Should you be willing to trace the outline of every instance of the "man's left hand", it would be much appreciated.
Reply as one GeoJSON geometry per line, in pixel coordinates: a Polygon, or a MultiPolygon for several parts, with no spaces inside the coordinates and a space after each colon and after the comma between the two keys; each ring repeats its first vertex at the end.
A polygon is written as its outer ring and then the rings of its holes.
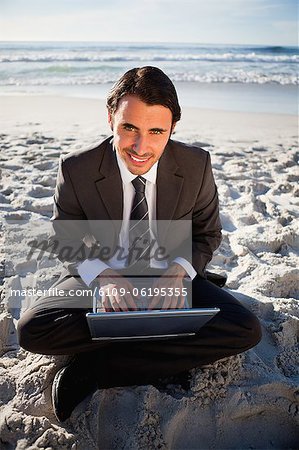
{"type": "Polygon", "coordinates": [[[183,284],[183,280],[186,274],[185,269],[177,263],[173,263],[165,273],[153,285],[153,291],[158,293],[157,295],[153,296],[148,308],[149,309],[175,309],[184,308],[186,289],[183,284]],[[166,295],[164,296],[164,292],[166,295]]]}

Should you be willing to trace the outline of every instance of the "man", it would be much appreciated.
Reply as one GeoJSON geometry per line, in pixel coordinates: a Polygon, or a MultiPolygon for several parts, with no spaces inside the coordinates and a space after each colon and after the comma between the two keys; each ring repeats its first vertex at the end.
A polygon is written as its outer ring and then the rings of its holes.
{"type": "MultiPolygon", "coordinates": [[[[85,315],[88,308],[84,298],[40,298],[21,318],[18,325],[20,345],[30,351],[43,354],[63,354],[74,355],[73,360],[56,374],[53,385],[53,406],[57,419],[62,421],[68,418],[77,404],[97,388],[153,383],[159,378],[182,372],[246,350],[256,345],[262,336],[257,318],[229,294],[206,279],[206,267],[221,239],[217,191],[214,181],[208,151],[169,139],[181,114],[175,89],[171,81],[159,68],[144,67],[131,70],[124,74],[112,89],[107,99],[108,119],[113,136],[93,148],[69,154],[61,160],[55,193],[54,220],[55,233],[64,220],[80,221],[85,220],[118,221],[122,224],[116,240],[120,244],[130,241],[130,219],[140,203],[144,207],[142,219],[146,218],[150,229],[156,220],[192,220],[192,260],[178,254],[163,267],[163,278],[155,284],[159,287],[167,282],[181,290],[185,279],[192,283],[193,307],[218,307],[221,311],[194,336],[161,341],[104,344],[91,340],[85,315]],[[136,184],[145,185],[142,194],[136,184]]],[[[104,261],[97,258],[87,258],[78,262],[68,261],[70,273],[62,276],[55,285],[66,292],[99,283],[104,289],[103,306],[106,311],[124,311],[138,308],[138,299],[132,295],[132,286],[124,275],[126,264],[112,256],[104,261]],[[107,290],[107,286],[117,287],[113,294],[107,290]],[[126,295],[119,295],[120,287],[125,287],[126,295]]],[[[155,308],[159,304],[163,308],[179,308],[183,306],[183,295],[164,298],[156,294],[148,308],[155,308]]]]}

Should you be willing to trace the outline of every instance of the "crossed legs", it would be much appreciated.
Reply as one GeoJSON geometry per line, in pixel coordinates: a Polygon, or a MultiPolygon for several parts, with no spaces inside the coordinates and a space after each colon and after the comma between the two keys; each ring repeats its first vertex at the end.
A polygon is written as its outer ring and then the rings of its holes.
{"type": "Polygon", "coordinates": [[[20,345],[27,350],[36,353],[52,355],[71,355],[80,353],[80,357],[86,366],[99,374],[100,387],[106,387],[145,384],[149,383],[153,380],[175,374],[210,363],[222,358],[243,352],[256,345],[261,338],[261,330],[258,318],[226,291],[199,277],[193,279],[193,307],[220,307],[220,312],[202,328],[198,332],[195,336],[148,342],[119,342],[107,343],[92,341],[90,335],[85,315],[91,306],[91,290],[88,294],[80,279],[70,277],[60,280],[55,286],[63,291],[85,289],[86,295],[78,297],[65,297],[61,298],[53,297],[41,298],[25,311],[18,324],[18,333],[20,345]]]}

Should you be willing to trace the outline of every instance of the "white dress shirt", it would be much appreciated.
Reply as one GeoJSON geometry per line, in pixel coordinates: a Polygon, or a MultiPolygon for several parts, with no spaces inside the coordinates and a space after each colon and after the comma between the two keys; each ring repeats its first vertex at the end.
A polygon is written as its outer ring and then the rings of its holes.
{"type": "MultiPolygon", "coordinates": [[[[123,218],[118,245],[127,252],[128,250],[130,217],[133,202],[135,194],[135,190],[132,181],[137,177],[130,172],[116,150],[116,157],[121,176],[123,189],[123,218]]],[[[80,276],[88,287],[95,278],[107,268],[116,269],[123,269],[125,266],[125,259],[119,259],[115,254],[107,264],[98,259],[86,260],[78,265],[77,269],[80,276]]],[[[152,238],[157,235],[156,222],[156,185],[158,162],[156,162],[147,173],[141,175],[146,180],[145,195],[148,206],[149,218],[149,222],[152,238]]],[[[196,275],[196,272],[192,265],[185,259],[181,257],[177,257],[173,262],[180,264],[185,270],[192,280],[196,275]]],[[[153,258],[150,259],[150,267],[163,269],[167,269],[168,265],[167,261],[157,261],[153,258]]],[[[155,246],[153,246],[152,253],[154,253],[159,244],[155,241],[155,246]]]]}

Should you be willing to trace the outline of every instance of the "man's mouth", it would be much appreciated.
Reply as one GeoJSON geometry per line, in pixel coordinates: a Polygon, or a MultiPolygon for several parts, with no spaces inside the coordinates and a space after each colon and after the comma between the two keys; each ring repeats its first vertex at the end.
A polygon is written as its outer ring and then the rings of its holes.
{"type": "Polygon", "coordinates": [[[145,158],[141,158],[131,155],[133,154],[128,153],[129,156],[135,163],[142,164],[146,163],[150,158],[150,157],[145,158]]]}

